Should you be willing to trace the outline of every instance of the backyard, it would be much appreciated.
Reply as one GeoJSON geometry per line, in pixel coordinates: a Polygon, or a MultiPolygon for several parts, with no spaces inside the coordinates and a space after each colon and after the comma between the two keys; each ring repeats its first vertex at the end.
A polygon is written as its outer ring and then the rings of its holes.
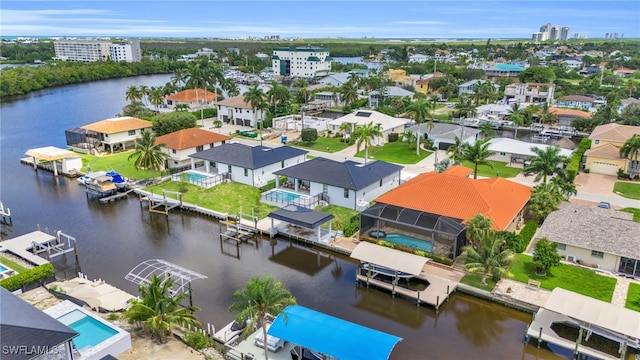
{"type": "Polygon", "coordinates": [[[640,183],[616,182],[613,189],[614,193],[627,198],[633,199],[640,200],[640,183]]]}
{"type": "Polygon", "coordinates": [[[626,303],[625,307],[631,309],[631,310],[640,311],[640,284],[632,283],[630,283],[629,286],[626,303]]]}
{"type": "MultiPolygon", "coordinates": [[[[520,168],[511,167],[507,166],[507,163],[495,161],[488,161],[493,164],[493,168],[486,165],[478,165],[478,176],[485,177],[496,177],[497,173],[499,177],[506,178],[512,178],[516,176],[520,173],[522,169],[520,168]]],[[[474,169],[474,165],[471,161],[463,160],[462,165],[473,170],[474,169]]]]}
{"type": "MultiPolygon", "coordinates": [[[[315,210],[331,214],[336,217],[332,220],[332,225],[333,229],[338,230],[343,230],[344,226],[350,223],[351,219],[359,213],[355,210],[335,205],[327,205],[329,206],[317,207],[316,206],[315,210]]],[[[324,224],[323,227],[328,227],[328,224],[324,224]]]]}
{"type": "Polygon", "coordinates": [[[140,180],[143,179],[148,179],[160,175],[160,173],[153,173],[149,171],[139,170],[134,167],[134,158],[130,162],[128,158],[133,152],[133,150],[110,155],[98,156],[77,153],[82,158],[83,164],[82,172],[99,171],[109,171],[113,170],[128,178],[140,180]],[[90,164],[91,166],[90,171],[86,166],[90,164]]]}
{"type": "Polygon", "coordinates": [[[480,284],[482,276],[483,275],[468,273],[460,280],[461,283],[477,288],[491,292],[495,286],[496,286],[497,282],[493,280],[491,276],[487,277],[486,281],[487,285],[482,285],[480,284]]]}
{"type": "MultiPolygon", "coordinates": [[[[368,150],[369,160],[378,160],[401,164],[414,164],[424,159],[432,154],[432,151],[421,150],[419,157],[416,153],[415,148],[411,150],[406,142],[398,141],[394,142],[389,142],[381,146],[371,146],[368,150]]],[[[363,146],[360,146],[362,150],[355,154],[356,157],[364,158],[365,151],[363,146]]]]}
{"type": "MultiPolygon", "coordinates": [[[[162,190],[175,191],[179,191],[183,192],[182,200],[189,203],[197,205],[201,207],[229,214],[238,214],[241,210],[245,213],[249,214],[253,211],[258,218],[264,218],[272,211],[277,209],[277,207],[265,204],[260,201],[260,190],[252,186],[236,183],[223,183],[207,189],[187,183],[178,181],[166,181],[159,184],[147,187],[144,190],[153,192],[155,194],[162,194],[162,190]]],[[[175,199],[177,196],[173,194],[167,194],[167,196],[175,199]]]]}
{"type": "Polygon", "coordinates": [[[291,143],[288,145],[299,147],[306,149],[332,153],[345,149],[349,146],[349,142],[345,142],[340,138],[328,137],[330,138],[322,137],[318,137],[315,142],[304,142],[300,141],[291,143]]]}

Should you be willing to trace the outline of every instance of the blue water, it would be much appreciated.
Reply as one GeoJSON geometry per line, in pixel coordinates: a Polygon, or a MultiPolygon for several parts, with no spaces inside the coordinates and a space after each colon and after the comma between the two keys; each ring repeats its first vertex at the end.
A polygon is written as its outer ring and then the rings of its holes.
{"type": "Polygon", "coordinates": [[[279,200],[288,201],[292,201],[297,199],[301,197],[301,195],[299,194],[283,191],[278,190],[274,190],[270,192],[269,191],[268,196],[269,196],[279,200]]]}
{"type": "Polygon", "coordinates": [[[185,173],[188,180],[193,181],[202,181],[208,178],[209,178],[209,176],[202,174],[191,172],[187,172],[185,173]]]}
{"type": "Polygon", "coordinates": [[[82,350],[86,348],[93,347],[113,336],[117,334],[117,331],[112,328],[89,316],[84,316],[84,317],[68,325],[68,326],[80,334],[72,340],[78,350],[82,350]]]}
{"type": "Polygon", "coordinates": [[[428,241],[407,236],[400,234],[391,233],[393,234],[387,234],[387,236],[382,239],[389,242],[398,244],[427,252],[431,252],[433,249],[433,244],[428,241]]]}
{"type": "Polygon", "coordinates": [[[0,266],[0,273],[1,273],[8,270],[9,269],[1,265],[0,266]]]}

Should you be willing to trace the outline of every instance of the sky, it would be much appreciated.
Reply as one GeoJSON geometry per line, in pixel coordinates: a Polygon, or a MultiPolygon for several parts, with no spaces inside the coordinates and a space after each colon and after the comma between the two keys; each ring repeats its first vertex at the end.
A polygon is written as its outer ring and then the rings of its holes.
{"type": "Polygon", "coordinates": [[[606,33],[617,33],[627,38],[640,38],[640,1],[548,0],[529,1],[521,0],[476,1],[466,0],[431,1],[425,0],[402,1],[376,0],[346,1],[333,0],[315,1],[309,0],[287,1],[225,1],[209,0],[191,1],[169,0],[112,0],[108,1],[80,0],[53,1],[1,0],[0,5],[0,36],[65,36],[72,37],[95,36],[148,37],[214,37],[237,38],[251,36],[279,35],[284,38],[326,38],[333,37],[356,38],[368,37],[381,38],[529,38],[545,23],[571,27],[570,34],[581,33],[591,38],[603,38],[606,33]]]}

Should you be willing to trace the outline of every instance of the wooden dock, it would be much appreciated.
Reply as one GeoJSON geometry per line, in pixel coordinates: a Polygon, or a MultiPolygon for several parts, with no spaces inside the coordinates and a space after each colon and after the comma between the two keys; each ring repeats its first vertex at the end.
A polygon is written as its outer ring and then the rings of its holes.
{"type": "Polygon", "coordinates": [[[455,290],[457,283],[453,281],[430,274],[422,274],[415,278],[426,281],[430,284],[423,290],[414,290],[403,287],[396,284],[381,280],[377,278],[380,274],[372,272],[370,276],[360,274],[358,270],[356,274],[356,280],[360,283],[375,286],[379,288],[391,291],[392,295],[398,294],[411,299],[416,300],[416,305],[420,306],[422,302],[432,306],[438,311],[439,307],[447,300],[451,293],[455,290]]]}
{"type": "Polygon", "coordinates": [[[100,198],[99,201],[100,203],[104,204],[122,199],[127,198],[129,193],[133,192],[133,190],[131,189],[124,192],[119,192],[115,193],[115,194],[100,198]]]}

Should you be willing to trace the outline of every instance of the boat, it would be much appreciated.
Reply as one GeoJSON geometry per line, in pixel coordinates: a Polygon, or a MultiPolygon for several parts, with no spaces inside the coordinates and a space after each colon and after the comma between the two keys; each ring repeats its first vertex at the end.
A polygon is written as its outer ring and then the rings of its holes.
{"type": "Polygon", "coordinates": [[[323,360],[327,358],[325,355],[301,346],[294,346],[290,351],[291,356],[292,360],[323,360]]]}
{"type": "Polygon", "coordinates": [[[96,194],[102,196],[110,195],[116,192],[118,188],[114,182],[112,177],[107,175],[107,173],[102,171],[90,173],[78,178],[77,181],[85,187],[85,191],[89,193],[96,194]]]}
{"type": "Polygon", "coordinates": [[[213,335],[213,339],[223,344],[236,340],[239,335],[244,331],[249,322],[249,320],[243,323],[239,323],[234,320],[218,331],[213,335]]]}
{"type": "Polygon", "coordinates": [[[373,273],[377,273],[383,275],[391,277],[395,277],[397,273],[398,278],[409,279],[416,277],[412,274],[397,271],[389,268],[373,264],[367,263],[363,263],[362,268],[368,271],[369,269],[373,273]]]}
{"type": "Polygon", "coordinates": [[[85,186],[90,183],[95,179],[102,176],[106,176],[106,172],[102,171],[98,171],[96,172],[88,173],[84,175],[77,178],[76,181],[81,185],[85,186]]]}
{"type": "Polygon", "coordinates": [[[127,181],[125,177],[118,173],[114,171],[110,171],[106,173],[106,175],[111,177],[113,182],[119,190],[120,189],[126,187],[127,183],[127,181]]]}

